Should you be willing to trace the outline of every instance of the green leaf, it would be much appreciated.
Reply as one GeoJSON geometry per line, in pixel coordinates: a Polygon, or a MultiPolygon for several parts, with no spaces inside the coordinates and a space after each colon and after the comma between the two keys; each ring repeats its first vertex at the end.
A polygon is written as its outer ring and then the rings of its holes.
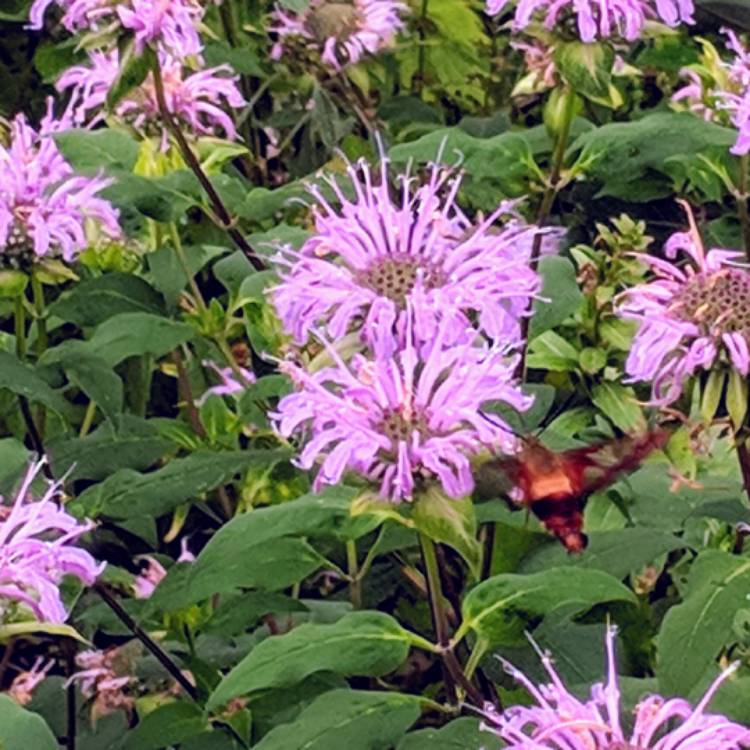
{"type": "Polygon", "coordinates": [[[645,566],[650,564],[662,554],[689,546],[685,541],[671,534],[655,529],[636,527],[602,531],[592,531],[588,534],[589,544],[581,555],[571,556],[555,541],[537,549],[525,559],[521,567],[521,572],[528,573],[543,571],[548,568],[565,566],[603,571],[620,580],[632,573],[639,572],[645,566]]]}
{"type": "Polygon", "coordinates": [[[555,66],[565,81],[578,93],[587,97],[608,97],[614,59],[614,49],[606,42],[586,43],[578,41],[570,41],[559,45],[555,50],[554,56],[555,66]]]}
{"type": "Polygon", "coordinates": [[[201,561],[201,556],[193,563],[175,564],[149,600],[149,608],[155,611],[176,611],[201,602],[216,594],[229,594],[240,588],[263,588],[269,591],[278,591],[301,581],[325,565],[326,561],[307,541],[297,538],[283,538],[256,544],[248,542],[241,555],[239,550],[234,550],[234,554],[226,559],[218,571],[212,564],[201,561]]]}
{"type": "Polygon", "coordinates": [[[636,596],[614,577],[600,571],[582,569],[572,576],[570,569],[563,567],[528,575],[504,574],[486,580],[469,591],[463,603],[463,623],[456,637],[471,630],[494,646],[523,644],[525,630],[533,627],[541,617],[562,606],[582,611],[601,603],[615,601],[636,602],[636,596]]]}
{"type": "Polygon", "coordinates": [[[50,728],[40,716],[24,709],[8,696],[0,694],[0,749],[5,750],[53,750],[58,750],[58,744],[50,728]]]}
{"type": "Polygon", "coordinates": [[[582,370],[588,374],[595,374],[605,367],[607,360],[606,353],[601,349],[590,347],[586,347],[580,352],[579,361],[582,370]]]}
{"type": "Polygon", "coordinates": [[[51,388],[32,366],[21,362],[16,356],[5,351],[0,351],[0,388],[5,388],[34,402],[43,404],[59,414],[64,415],[71,415],[71,406],[58,391],[51,388]]]}
{"type": "Polygon", "coordinates": [[[731,369],[729,373],[725,399],[726,407],[735,429],[744,424],[744,419],[747,413],[748,407],[748,386],[747,379],[743,376],[735,369],[731,369]]]}
{"type": "MultiPolygon", "coordinates": [[[[255,547],[263,546],[264,550],[274,550],[273,545],[283,537],[295,535],[330,538],[342,541],[369,532],[378,523],[378,519],[371,517],[351,519],[350,506],[356,492],[346,487],[330,487],[319,493],[312,493],[292,501],[256,510],[235,517],[215,534],[193,563],[186,567],[175,566],[153,595],[155,606],[173,609],[178,609],[206,598],[213,591],[212,587],[221,586],[230,591],[239,586],[270,586],[258,576],[255,547]]],[[[257,556],[261,557],[265,552],[261,551],[257,556]]]]}
{"type": "Polygon", "coordinates": [[[605,381],[596,385],[592,389],[592,401],[612,422],[615,426],[627,433],[641,433],[646,430],[647,424],[641,408],[638,404],[633,389],[611,381],[605,381]]]}
{"type": "Polygon", "coordinates": [[[70,356],[62,358],[61,364],[70,382],[79,388],[93,401],[110,420],[114,419],[123,409],[123,383],[120,377],[115,373],[110,365],[100,357],[82,352],[70,352],[70,356]]]}
{"type": "Polygon", "coordinates": [[[397,746],[397,750],[500,750],[503,746],[502,741],[489,731],[481,731],[480,726],[480,720],[475,718],[463,717],[454,720],[439,729],[433,728],[424,729],[407,734],[397,746]]]}
{"type": "Polygon", "coordinates": [[[31,459],[31,453],[22,442],[14,438],[1,438],[0,443],[0,495],[6,496],[11,493],[17,482],[26,469],[31,459]]]}
{"type": "Polygon", "coordinates": [[[148,313],[135,312],[119,314],[108,319],[98,326],[92,338],[85,345],[93,353],[99,356],[112,367],[129,357],[147,354],[157,357],[162,356],[191,339],[195,335],[191,326],[148,313]]]}
{"type": "Polygon", "coordinates": [[[720,651],[732,639],[734,614],[747,605],[747,594],[750,589],[750,560],[719,550],[707,550],[700,553],[691,566],[683,602],[669,609],[663,621],[657,642],[657,675],[661,689],[664,694],[689,696],[709,670],[713,669],[720,651]]]}
{"type": "Polygon", "coordinates": [[[458,500],[450,498],[440,488],[433,485],[421,494],[413,507],[412,520],[415,528],[434,541],[446,544],[454,549],[463,557],[475,579],[479,578],[482,553],[482,548],[477,539],[477,531],[478,527],[472,500],[468,497],[458,500]]]}
{"type": "Polygon", "coordinates": [[[173,510],[181,504],[230,481],[235,474],[256,466],[270,466],[286,457],[286,452],[277,450],[255,450],[216,452],[205,450],[199,450],[186,457],[172,460],[163,468],[145,475],[128,469],[118,471],[99,484],[85,491],[70,505],[83,515],[92,518],[103,516],[116,520],[124,520],[145,515],[157,517],[173,510]]]}
{"type": "MultiPolygon", "coordinates": [[[[69,625],[50,622],[27,621],[0,625],[0,642],[4,642],[20,636],[49,635],[71,638],[86,644],[88,642],[80,635],[76,629],[69,625]]],[[[2,745],[0,742],[0,749],[2,745]]]]}
{"type": "Polygon", "coordinates": [[[420,697],[393,692],[371,692],[340,689],[328,692],[320,696],[301,712],[294,722],[276,727],[254,746],[254,750],[390,750],[420,715],[420,697]]]}
{"type": "Polygon", "coordinates": [[[575,268],[569,259],[558,256],[548,256],[541,259],[539,265],[539,271],[543,280],[543,286],[540,299],[534,302],[534,313],[531,319],[530,332],[530,338],[533,339],[549,329],[558,325],[564,321],[579,308],[583,298],[576,279],[575,268]]]}
{"type": "Polygon", "coordinates": [[[581,134],[570,147],[572,151],[582,150],[582,159],[595,159],[587,166],[587,175],[601,185],[597,197],[609,196],[644,203],[671,194],[673,187],[665,162],[671,157],[685,155],[694,158],[709,147],[727,149],[735,142],[736,132],[688,113],[658,112],[630,122],[613,122],[581,134]]]}
{"type": "Polygon", "coordinates": [[[531,341],[529,346],[530,352],[527,358],[527,365],[532,368],[566,372],[577,369],[579,353],[567,340],[552,330],[548,330],[531,341]]]}
{"type": "Polygon", "coordinates": [[[102,480],[122,469],[134,469],[142,472],[150,467],[172,447],[173,443],[162,436],[154,425],[133,416],[128,416],[119,420],[116,425],[106,424],[85,438],[60,437],[48,442],[47,446],[55,476],[62,476],[70,470],[69,480],[79,479],[102,480]]]}
{"type": "Polygon", "coordinates": [[[95,173],[105,169],[122,170],[129,173],[135,165],[138,155],[138,143],[124,131],[104,128],[92,131],[72,129],[54,134],[53,137],[64,157],[77,172],[95,173]]]}
{"type": "Polygon", "coordinates": [[[412,637],[390,616],[380,612],[363,611],[349,614],[332,624],[308,624],[302,625],[283,635],[269,637],[260,643],[237,665],[226,675],[211,695],[207,705],[210,711],[235,697],[267,689],[292,686],[315,672],[329,671],[346,676],[382,676],[398,668],[406,660],[412,637]]]}
{"type": "Polygon", "coordinates": [[[50,315],[75,324],[80,327],[91,327],[96,326],[113,316],[123,313],[141,312],[159,315],[165,312],[162,297],[145,281],[136,276],[120,273],[111,273],[81,282],[65,293],[49,307],[50,315]]]}
{"type": "Polygon", "coordinates": [[[175,701],[158,707],[141,719],[136,728],[128,734],[123,746],[123,750],[156,750],[179,743],[193,736],[209,729],[209,724],[201,709],[198,705],[184,701],[175,701]]]}
{"type": "Polygon", "coordinates": [[[132,37],[125,44],[120,45],[119,56],[119,69],[117,75],[108,90],[106,98],[106,106],[111,111],[116,107],[118,103],[132,91],[143,83],[152,68],[157,62],[155,54],[147,44],[141,52],[137,52],[135,41],[132,37]]]}

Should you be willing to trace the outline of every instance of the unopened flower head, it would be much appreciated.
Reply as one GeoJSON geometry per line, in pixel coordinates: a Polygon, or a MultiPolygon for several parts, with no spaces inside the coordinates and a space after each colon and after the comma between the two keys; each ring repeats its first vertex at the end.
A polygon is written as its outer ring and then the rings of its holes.
{"type": "Polygon", "coordinates": [[[438,320],[447,320],[449,341],[466,334],[470,319],[476,319],[477,330],[492,340],[511,344],[519,339],[521,317],[530,314],[531,302],[541,287],[538,275],[529,267],[529,252],[537,229],[514,219],[504,227],[495,225],[500,215],[509,211],[506,204],[483,220],[473,223],[459,208],[456,197],[462,179],[455,171],[434,164],[425,183],[409,173],[398,175],[398,191],[391,188],[387,160],[383,158],[378,180],[364,161],[349,166],[347,193],[332,177],[327,180],[337,205],[329,201],[319,186],[309,188],[317,203],[314,209],[315,231],[298,253],[286,247],[275,258],[284,267],[281,283],[272,290],[272,298],[280,318],[297,343],[305,343],[311,331],[322,325],[330,338],[340,339],[356,324],[366,342],[380,356],[389,356],[404,339],[407,307],[412,310],[414,335],[423,341],[432,339],[438,320]]]}
{"type": "MultiPolygon", "coordinates": [[[[160,57],[166,104],[169,112],[194,134],[223,136],[232,140],[238,137],[233,120],[226,110],[243,108],[246,103],[237,86],[237,79],[230,66],[224,65],[188,74],[180,62],[163,53],[160,57]]],[[[90,55],[90,64],[70,67],[58,80],[57,87],[60,92],[69,90],[71,98],[69,108],[75,124],[92,126],[104,119],[106,98],[119,73],[119,56],[117,50],[106,53],[93,51],[90,55]]],[[[152,76],[150,73],[144,83],[117,103],[114,114],[141,133],[155,132],[161,134],[166,144],[166,130],[162,122],[152,76]]]]}
{"type": "Polygon", "coordinates": [[[281,400],[272,418],[277,430],[284,438],[300,433],[306,443],[299,458],[299,465],[308,470],[321,461],[314,487],[338,483],[347,469],[378,485],[381,497],[397,502],[411,499],[420,481],[437,478],[448,495],[457,499],[470,493],[474,487],[469,457],[487,448],[511,453],[517,447],[515,436],[501,419],[484,415],[480,409],[487,401],[501,401],[523,412],[533,400],[523,394],[512,376],[517,360],[500,347],[480,347],[469,344],[445,346],[450,324],[444,319],[434,333],[434,341],[428,351],[418,349],[409,339],[394,357],[370,359],[358,354],[348,366],[329,345],[328,350],[336,365],[313,373],[285,365],[299,389],[281,400]]]}
{"type": "Polygon", "coordinates": [[[152,45],[160,50],[169,52],[179,59],[190,56],[199,56],[203,48],[199,33],[199,27],[205,11],[204,4],[197,0],[127,0],[123,3],[112,0],[35,0],[30,9],[30,26],[34,29],[42,28],[46,11],[54,4],[63,10],[62,23],[70,33],[82,31],[105,32],[110,30],[113,41],[121,30],[133,33],[137,53],[141,52],[146,45],[152,45]]]}
{"type": "Polygon", "coordinates": [[[271,30],[277,34],[278,40],[272,50],[272,57],[277,60],[282,56],[287,45],[296,39],[317,50],[325,64],[337,70],[347,65],[357,63],[368,54],[373,54],[391,45],[397,33],[404,26],[401,17],[407,10],[407,6],[397,0],[343,0],[339,2],[330,2],[326,0],[311,0],[306,9],[299,13],[277,7],[274,12],[271,30]]]}
{"type": "Polygon", "coordinates": [[[653,403],[669,404],[681,395],[686,380],[699,371],[723,362],[746,377],[750,368],[750,271],[736,265],[741,252],[719,249],[704,251],[696,229],[688,233],[676,233],[668,240],[665,249],[668,260],[638,255],[653,269],[655,279],[626,290],[617,310],[621,317],[637,321],[638,329],[626,361],[626,370],[632,381],[651,381],[653,403]],[[681,266],[673,262],[680,255],[686,255],[689,261],[681,266]]]}
{"type": "Polygon", "coordinates": [[[550,680],[548,684],[536,685],[512,665],[504,661],[505,668],[530,694],[535,703],[529,706],[514,706],[500,713],[491,704],[485,705],[483,729],[494,733],[506,742],[507,750],[739,750],[750,747],[750,730],[718,714],[706,713],[708,705],[723,681],[736,669],[737,664],[726,670],[717,678],[694,709],[687,701],[677,698],[667,699],[657,695],[649,695],[637,705],[632,730],[623,727],[627,720],[622,711],[614,650],[615,628],[608,628],[606,638],[607,680],[593,686],[588,700],[580,700],[567,690],[547,653],[540,656],[550,680]]]}
{"type": "Polygon", "coordinates": [[[39,474],[42,462],[30,465],[11,505],[0,506],[0,620],[22,616],[26,610],[40,621],[63,623],[68,615],[61,599],[59,587],[64,576],[69,575],[77,578],[85,584],[92,585],[103,569],[88,552],[75,545],[76,539],[92,529],[93,524],[79,521],[69,514],[58,504],[59,486],[53,483],[48,486],[43,496],[37,500],[32,497],[31,484],[39,474]]]}
{"type": "Polygon", "coordinates": [[[68,122],[57,122],[48,115],[37,132],[30,126],[23,115],[18,115],[10,124],[8,146],[0,145],[0,259],[5,266],[24,267],[43,257],[59,257],[72,262],[79,252],[88,246],[87,226],[91,224],[113,239],[119,237],[120,233],[116,212],[109,202],[97,195],[112,182],[106,179],[75,176],[71,167],[64,159],[51,135],[66,126],[68,122]]]}
{"type": "MultiPolygon", "coordinates": [[[[673,27],[681,23],[693,23],[692,15],[694,8],[692,0],[520,0],[516,7],[514,18],[514,30],[523,30],[538,16],[543,17],[544,25],[547,29],[564,27],[568,19],[575,18],[577,36],[583,41],[588,43],[602,38],[619,37],[631,42],[639,38],[647,20],[655,19],[673,27]]],[[[507,0],[487,0],[487,13],[495,16],[507,6],[507,0]]]]}

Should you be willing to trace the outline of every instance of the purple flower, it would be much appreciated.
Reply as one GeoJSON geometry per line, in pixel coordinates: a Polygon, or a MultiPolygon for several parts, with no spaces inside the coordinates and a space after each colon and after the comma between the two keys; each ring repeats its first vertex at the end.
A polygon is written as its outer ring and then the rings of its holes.
{"type": "Polygon", "coordinates": [[[146,45],[153,45],[178,57],[199,56],[203,48],[198,29],[205,11],[204,4],[196,0],[127,0],[121,3],[110,0],[35,0],[30,10],[30,28],[42,29],[44,14],[50,5],[57,4],[64,12],[62,23],[69,32],[111,30],[115,33],[122,29],[133,33],[137,52],[141,52],[146,45]]]}
{"type": "MultiPolygon", "coordinates": [[[[575,15],[580,39],[588,43],[598,39],[619,36],[631,42],[639,37],[646,20],[657,18],[672,28],[680,23],[694,23],[692,16],[694,9],[692,0],[520,0],[515,10],[514,27],[516,31],[526,28],[538,13],[544,14],[544,26],[550,30],[562,22],[567,15],[575,15]]],[[[507,0],[487,0],[487,14],[494,15],[500,13],[507,4],[507,0]]]]}
{"type": "Polygon", "coordinates": [[[732,263],[743,254],[737,251],[713,249],[705,253],[695,229],[690,233],[675,233],[664,247],[668,258],[674,260],[679,252],[687,253],[691,261],[683,266],[658,258],[638,256],[650,265],[656,277],[653,281],[635,286],[624,293],[618,308],[619,316],[638,321],[638,329],[626,361],[626,370],[632,381],[651,381],[653,403],[668,404],[680,397],[686,379],[701,369],[708,369],[718,361],[726,362],[746,377],[750,367],[750,272],[732,263]]]}
{"type": "Polygon", "coordinates": [[[253,372],[245,368],[238,366],[236,371],[230,367],[221,368],[213,362],[209,360],[203,360],[203,366],[211,369],[220,377],[220,383],[208,389],[195,404],[200,407],[211,395],[224,396],[230,395],[233,396],[245,391],[248,386],[256,382],[256,378],[253,372]]]}
{"type": "Polygon", "coordinates": [[[79,537],[93,528],[93,523],[80,522],[58,505],[59,485],[51,482],[41,499],[33,500],[30,488],[33,481],[38,477],[43,461],[30,466],[11,506],[0,506],[0,620],[16,614],[16,605],[29,610],[38,621],[63,623],[68,615],[60,597],[59,585],[65,575],[70,575],[91,586],[103,570],[104,564],[98,565],[90,554],[73,544],[79,537]]]}
{"type": "Polygon", "coordinates": [[[397,176],[400,187],[397,193],[390,188],[387,159],[383,159],[377,183],[365,161],[348,166],[351,199],[333,178],[326,179],[339,204],[335,209],[317,185],[308,188],[318,204],[314,207],[315,232],[297,253],[287,246],[274,259],[286,267],[280,284],[270,292],[282,323],[300,345],[305,342],[311,330],[323,325],[331,338],[340,339],[355,325],[362,328],[362,336],[379,356],[389,356],[404,337],[407,307],[412,306],[414,332],[418,339],[429,342],[440,319],[449,321],[448,344],[465,334],[470,318],[475,319],[478,330],[493,340],[509,343],[518,340],[521,317],[530,314],[531,302],[541,286],[539,278],[529,267],[528,258],[536,228],[514,219],[503,228],[494,225],[500,215],[508,212],[507,203],[475,225],[459,208],[455,199],[462,179],[453,170],[434,165],[425,184],[407,173],[397,176]]]}
{"type": "Polygon", "coordinates": [[[739,750],[750,746],[750,731],[721,715],[706,713],[706,708],[721,684],[737,668],[738,663],[724,671],[713,683],[694,709],[683,698],[666,699],[658,695],[648,696],[637,705],[632,731],[626,733],[622,726],[622,713],[614,651],[615,628],[608,628],[606,638],[608,682],[593,685],[588,701],[581,701],[568,691],[555,669],[549,655],[541,654],[542,663],[551,681],[544,685],[534,685],[524,674],[503,660],[506,671],[529,692],[536,703],[530,706],[514,706],[499,714],[491,704],[485,705],[483,729],[495,733],[506,742],[508,750],[739,750]]]}
{"type": "Polygon", "coordinates": [[[354,0],[350,2],[330,2],[326,0],[311,0],[306,9],[298,13],[277,6],[273,14],[273,24],[270,30],[278,35],[278,40],[271,52],[272,59],[279,59],[283,54],[285,46],[291,39],[300,38],[309,46],[318,50],[324,63],[337,70],[349,64],[355,64],[367,54],[373,54],[392,44],[396,34],[404,25],[399,16],[407,10],[406,5],[396,0],[354,0]]]}
{"type": "Polygon", "coordinates": [[[716,91],[717,103],[717,109],[728,111],[732,124],[738,131],[737,141],[730,150],[733,154],[744,155],[750,152],[750,53],[740,41],[734,32],[728,29],[722,29],[728,38],[727,46],[736,54],[735,58],[728,67],[728,89],[716,91]]]}
{"type": "MultiPolygon", "coordinates": [[[[234,122],[224,108],[243,108],[246,103],[237,86],[237,79],[230,66],[224,65],[185,75],[182,64],[162,53],[161,63],[166,103],[171,114],[179,119],[196,135],[223,135],[233,140],[238,137],[234,122]]],[[[94,125],[104,119],[106,97],[118,74],[119,58],[117,50],[106,53],[93,51],[90,55],[90,65],[72,66],[58,80],[57,87],[59,91],[71,90],[69,109],[76,125],[94,125]]],[[[166,141],[166,132],[160,122],[160,115],[151,73],[138,89],[131,92],[115,106],[115,114],[141,132],[156,128],[166,141]]]]}
{"type": "Polygon", "coordinates": [[[109,202],[96,195],[112,182],[106,179],[74,176],[72,168],[64,159],[50,134],[64,128],[69,123],[54,121],[48,114],[38,132],[30,127],[23,115],[19,115],[11,122],[9,146],[0,145],[0,252],[6,265],[25,265],[37,259],[50,256],[72,261],[79,252],[88,246],[86,223],[93,221],[112,239],[120,236],[117,214],[109,202]]]}
{"type": "Polygon", "coordinates": [[[283,398],[271,418],[278,432],[285,437],[301,432],[307,442],[297,463],[308,470],[319,460],[323,462],[315,480],[315,487],[338,483],[348,468],[380,486],[380,495],[395,502],[411,499],[417,482],[437,477],[447,494],[457,499],[472,492],[473,481],[469,457],[487,448],[507,452],[515,451],[517,440],[504,421],[483,415],[479,409],[487,401],[502,401],[521,411],[530,407],[532,398],[524,396],[512,376],[517,357],[510,357],[506,348],[473,346],[470,342],[446,347],[449,325],[445,319],[433,333],[434,340],[428,352],[418,349],[409,339],[394,357],[371,360],[359,354],[347,366],[330,346],[328,350],[336,365],[310,374],[289,364],[285,366],[299,390],[283,398]]]}

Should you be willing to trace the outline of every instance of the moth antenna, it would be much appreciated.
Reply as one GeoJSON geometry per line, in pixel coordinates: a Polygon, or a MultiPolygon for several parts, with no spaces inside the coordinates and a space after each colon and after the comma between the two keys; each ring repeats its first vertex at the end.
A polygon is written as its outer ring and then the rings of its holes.
{"type": "Polygon", "coordinates": [[[520,440],[524,440],[526,436],[518,433],[512,426],[506,423],[501,423],[494,418],[494,415],[490,415],[482,410],[479,410],[479,415],[488,422],[493,425],[509,432],[520,440]]]}

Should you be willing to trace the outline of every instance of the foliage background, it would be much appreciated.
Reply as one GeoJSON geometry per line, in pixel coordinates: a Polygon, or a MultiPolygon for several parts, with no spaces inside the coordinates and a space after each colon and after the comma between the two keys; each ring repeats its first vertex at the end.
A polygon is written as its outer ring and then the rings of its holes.
{"type": "MultiPolygon", "coordinates": [[[[493,657],[500,653],[537,679],[542,670],[524,632],[553,652],[566,682],[582,693],[602,677],[604,628],[608,618],[618,623],[622,689],[629,706],[650,689],[695,700],[729,660],[744,664],[711,705],[739,721],[749,722],[750,566],[741,541],[750,513],[722,413],[701,415],[699,394],[682,406],[693,421],[675,432],[664,454],[589,500],[585,519],[591,545],[580,557],[570,556],[532,520],[495,498],[452,505],[439,519],[405,519],[392,507],[353,503],[357,489],[342,486],[312,495],[308,476],[290,465],[293,449],[271,433],[264,412],[290,385],[259,352],[282,355],[285,340],[264,294],[274,272],[257,272],[204,212],[205,199],[192,174],[179,162],[157,177],[143,173],[143,145],[124,129],[111,126],[62,134],[57,141],[68,160],[84,174],[102,169],[117,182],[108,190],[129,234],[125,244],[85,256],[74,279],[46,288],[49,347],[25,364],[16,359],[10,301],[0,300],[5,317],[0,342],[0,489],[9,494],[28,457],[30,444],[16,405],[20,393],[44,415],[44,441],[55,477],[65,477],[72,510],[99,522],[89,547],[107,566],[106,589],[174,662],[194,676],[193,698],[171,689],[167,674],[95,592],[68,591],[75,608],[70,624],[98,647],[122,646],[138,679],[135,715],[116,712],[93,722],[81,695],[74,708],[77,748],[359,748],[492,748],[501,746],[446,690],[425,590],[415,526],[437,541],[458,656],[482,697],[508,704],[527,701],[493,657]],[[237,399],[208,398],[199,409],[187,406],[211,384],[201,362],[249,347],[259,380],[237,399]],[[154,555],[170,572],[149,600],[130,596],[144,555],[154,555]],[[177,260],[170,227],[175,227],[207,309],[196,308],[187,276],[177,260]],[[176,563],[183,537],[198,560],[176,563]],[[674,484],[670,466],[691,480],[674,484]]],[[[426,165],[442,149],[448,161],[460,157],[466,177],[460,200],[470,212],[491,211],[501,199],[528,196],[522,210],[534,218],[545,188],[554,143],[543,121],[549,93],[510,94],[523,74],[521,54],[509,46],[510,35],[469,0],[413,1],[409,27],[394,50],[351,69],[345,82],[317,77],[295,62],[271,63],[265,5],[224,0],[235,22],[228,28],[213,8],[207,61],[233,63],[255,104],[241,128],[248,150],[204,142],[200,157],[214,156],[211,180],[254,249],[267,255],[272,241],[301,242],[310,230],[309,215],[294,199],[319,168],[341,172],[344,159],[379,155],[370,128],[379,130],[393,164],[426,165]]],[[[612,316],[612,298],[645,272],[627,253],[660,246],[686,222],[675,196],[692,203],[708,245],[743,246],[736,205],[720,175],[736,176],[740,161],[727,153],[735,132],[669,105],[682,67],[699,62],[702,36],[717,40],[720,22],[746,23],[744,8],[703,8],[694,27],[660,31],[620,50],[625,72],[608,78],[603,92],[588,90],[565,153],[565,183],[556,196],[551,222],[568,230],[563,253],[543,260],[544,296],[530,330],[529,385],[538,403],[517,425],[526,434],[543,426],[547,444],[561,449],[644,429],[651,415],[634,398],[648,394],[622,382],[622,364],[633,331],[612,316]]],[[[53,24],[38,34],[24,28],[27,2],[15,0],[0,8],[0,114],[40,117],[56,76],[81,54],[53,24]]],[[[15,640],[13,663],[27,668],[39,653],[51,654],[57,664],[25,710],[0,697],[0,736],[7,747],[49,748],[71,736],[69,706],[61,697],[76,641],[36,632],[15,640]]]]}

